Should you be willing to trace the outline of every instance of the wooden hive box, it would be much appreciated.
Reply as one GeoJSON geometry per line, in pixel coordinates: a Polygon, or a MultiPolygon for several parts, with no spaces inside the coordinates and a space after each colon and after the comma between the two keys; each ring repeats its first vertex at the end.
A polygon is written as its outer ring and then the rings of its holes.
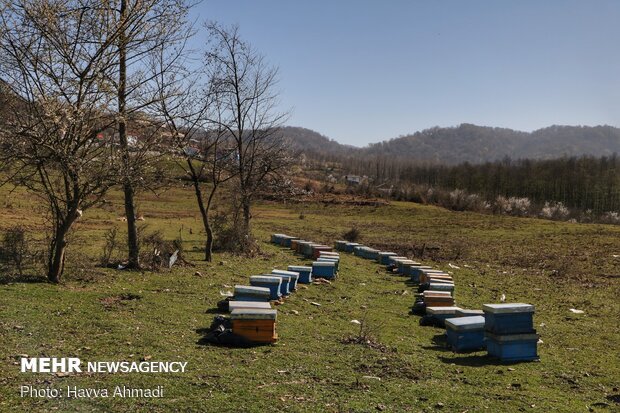
{"type": "Polygon", "coordinates": [[[296,272],[300,275],[297,281],[299,283],[305,284],[308,284],[312,282],[312,267],[310,266],[288,266],[286,270],[296,272]]]}
{"type": "Polygon", "coordinates": [[[410,268],[415,265],[420,264],[410,259],[406,259],[404,260],[399,260],[398,263],[398,273],[404,275],[409,275],[410,271],[410,268]]]}
{"type": "Polygon", "coordinates": [[[291,288],[291,277],[287,275],[277,274],[273,274],[274,273],[267,275],[277,277],[281,279],[280,292],[282,296],[286,296],[290,295],[291,291],[290,286],[291,288]]]}
{"type": "Polygon", "coordinates": [[[538,359],[537,348],[537,344],[540,336],[534,332],[521,334],[495,335],[486,331],[485,338],[485,343],[489,356],[499,359],[504,362],[532,361],[538,359]]]}
{"type": "Polygon", "coordinates": [[[250,276],[250,286],[264,287],[269,288],[270,292],[270,300],[278,300],[281,295],[281,285],[282,281],[281,278],[277,277],[262,275],[250,276]]]}
{"type": "Polygon", "coordinates": [[[355,256],[359,256],[361,257],[363,253],[363,251],[366,247],[366,246],[359,244],[353,248],[353,253],[355,256]]]}
{"type": "Polygon", "coordinates": [[[322,278],[331,279],[335,278],[335,264],[330,262],[318,262],[316,261],[312,263],[312,273],[313,277],[318,277],[322,278]]]}
{"type": "Polygon", "coordinates": [[[442,283],[429,283],[431,284],[421,286],[422,290],[424,290],[449,291],[453,296],[454,290],[454,284],[442,283]]]}
{"type": "Polygon", "coordinates": [[[278,275],[278,276],[282,275],[290,277],[289,283],[289,292],[291,292],[297,289],[297,284],[299,277],[299,273],[297,272],[286,270],[281,270],[276,269],[272,270],[272,275],[278,275]]]}
{"type": "Polygon", "coordinates": [[[451,318],[455,318],[455,313],[458,307],[452,306],[426,306],[426,312],[427,316],[431,317],[438,325],[443,326],[446,319],[451,318]]]}
{"type": "Polygon", "coordinates": [[[455,303],[453,296],[429,296],[424,298],[424,302],[425,306],[430,307],[453,307],[455,303]]]}
{"type": "Polygon", "coordinates": [[[303,254],[303,252],[306,247],[306,245],[312,244],[312,242],[310,241],[299,241],[296,243],[296,247],[295,252],[300,253],[298,254],[303,254]]]}
{"type": "Polygon", "coordinates": [[[316,262],[329,262],[334,263],[335,267],[335,272],[338,272],[339,266],[339,259],[329,258],[320,257],[316,259],[316,262]]]}
{"type": "Polygon", "coordinates": [[[368,248],[365,252],[364,258],[377,261],[378,256],[379,252],[380,251],[372,248],[368,248]]]}
{"type": "Polygon", "coordinates": [[[388,265],[389,263],[389,257],[396,256],[397,256],[397,254],[393,252],[381,251],[377,254],[377,262],[380,264],[384,265],[388,265]]]}
{"type": "Polygon", "coordinates": [[[305,242],[305,240],[297,239],[293,239],[292,241],[291,239],[291,244],[290,246],[291,250],[296,251],[298,247],[299,242],[305,242]]]}
{"type": "Polygon", "coordinates": [[[326,251],[327,252],[332,251],[332,248],[328,246],[324,245],[314,245],[312,251],[312,258],[317,259],[322,251],[326,251]]]}
{"type": "Polygon", "coordinates": [[[351,253],[354,252],[354,248],[360,245],[360,244],[353,242],[349,242],[345,244],[345,248],[344,251],[347,252],[351,253]]]}
{"type": "Polygon", "coordinates": [[[236,309],[271,309],[272,307],[269,302],[262,302],[242,301],[238,301],[234,300],[228,302],[229,307],[229,311],[231,312],[236,309]]]}
{"type": "Polygon", "coordinates": [[[410,273],[412,282],[419,284],[420,282],[420,278],[424,270],[432,270],[432,268],[428,266],[418,265],[420,266],[412,266],[410,269],[410,273]]]}
{"type": "Polygon", "coordinates": [[[271,293],[270,289],[265,287],[250,286],[244,285],[234,285],[234,297],[236,301],[261,301],[268,302],[270,301],[271,293]]]}
{"type": "Polygon", "coordinates": [[[485,320],[483,316],[472,316],[468,317],[463,317],[449,318],[445,320],[447,343],[456,352],[480,350],[484,348],[485,334],[484,330],[485,320]]]}
{"type": "Polygon", "coordinates": [[[335,249],[338,251],[344,251],[345,249],[345,247],[348,241],[341,240],[337,240],[336,242],[335,240],[335,249]]]}
{"type": "Polygon", "coordinates": [[[277,340],[276,327],[277,310],[273,309],[248,309],[240,308],[232,311],[231,314],[232,327],[233,333],[241,336],[253,342],[260,343],[272,343],[277,340]]]}
{"type": "Polygon", "coordinates": [[[282,239],[281,245],[285,247],[290,248],[292,244],[292,241],[295,240],[299,239],[298,237],[288,236],[287,236],[282,239]]]}
{"type": "Polygon", "coordinates": [[[485,327],[487,331],[495,335],[512,334],[525,334],[534,332],[533,322],[534,306],[530,304],[520,303],[502,303],[498,304],[484,304],[483,309],[486,322],[485,327]]]}

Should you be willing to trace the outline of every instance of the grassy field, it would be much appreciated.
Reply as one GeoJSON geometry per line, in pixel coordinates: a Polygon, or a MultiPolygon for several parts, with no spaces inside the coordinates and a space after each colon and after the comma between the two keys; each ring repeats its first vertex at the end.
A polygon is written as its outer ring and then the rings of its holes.
{"type": "MultiPolygon", "coordinates": [[[[194,267],[177,267],[162,273],[124,272],[96,267],[105,231],[117,225],[122,235],[123,224],[117,220],[123,208],[118,194],[111,195],[107,208],[87,211],[71,241],[66,281],[61,284],[9,282],[0,286],[0,411],[213,411],[253,412],[274,411],[346,411],[549,412],[618,411],[620,399],[620,331],[620,258],[620,227],[585,225],[454,212],[407,203],[373,206],[262,203],[254,210],[254,229],[263,253],[251,260],[217,253],[213,264],[201,262],[202,235],[191,192],[179,189],[164,194],[143,196],[139,206],[149,230],[160,230],[170,239],[181,236],[194,267]],[[388,274],[378,264],[344,254],[338,279],[330,285],[312,285],[302,288],[278,308],[279,344],[249,349],[227,349],[198,344],[201,329],[209,327],[220,292],[231,291],[234,284],[247,282],[247,276],[307,261],[267,242],[271,232],[283,232],[330,244],[355,225],[361,231],[361,243],[410,254],[425,252],[422,262],[452,272],[457,286],[457,304],[472,309],[506,295],[508,301],[535,304],[535,324],[543,342],[539,346],[540,362],[502,365],[485,358],[485,353],[455,354],[441,346],[442,329],[418,326],[419,317],[410,314],[414,289],[404,278],[388,274]],[[32,357],[77,356],[86,361],[156,360],[188,362],[188,372],[181,374],[52,375],[19,373],[18,359],[24,353],[32,357]],[[20,384],[57,387],[149,387],[164,386],[164,398],[154,400],[113,398],[48,400],[19,397],[20,384]],[[342,340],[360,332],[353,319],[364,320],[378,346],[347,344],[342,340]],[[570,308],[583,309],[585,314],[572,314],[570,308]]],[[[0,227],[5,228],[20,222],[36,232],[42,228],[42,217],[27,194],[1,192],[0,227]]]]}

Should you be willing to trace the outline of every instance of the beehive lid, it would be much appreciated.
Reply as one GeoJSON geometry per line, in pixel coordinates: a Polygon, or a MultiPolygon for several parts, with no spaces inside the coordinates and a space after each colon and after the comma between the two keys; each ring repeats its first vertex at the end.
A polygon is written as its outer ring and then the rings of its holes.
{"type": "Polygon", "coordinates": [[[256,309],[271,309],[271,304],[268,302],[241,301],[229,301],[228,306],[229,304],[229,310],[232,311],[236,309],[244,308],[247,309],[251,308],[256,309]]]}
{"type": "Polygon", "coordinates": [[[447,306],[445,307],[426,307],[426,310],[427,314],[436,315],[448,315],[455,314],[455,313],[459,308],[460,307],[451,306],[447,306]]]}
{"type": "Polygon", "coordinates": [[[273,275],[281,275],[288,276],[295,279],[299,278],[299,272],[298,272],[283,270],[274,269],[272,272],[273,275]]]}
{"type": "Polygon", "coordinates": [[[414,265],[418,264],[414,261],[409,259],[403,259],[398,261],[404,265],[414,265]]]}
{"type": "Polygon", "coordinates": [[[239,308],[231,311],[231,319],[244,320],[257,320],[261,319],[272,320],[276,320],[277,316],[277,310],[273,309],[266,309],[244,308],[239,308]]]}
{"type": "Polygon", "coordinates": [[[335,263],[334,262],[316,261],[312,263],[313,267],[335,267],[335,263]]]}
{"type": "Polygon", "coordinates": [[[485,313],[481,310],[471,309],[459,309],[456,314],[462,317],[463,316],[467,316],[482,315],[485,313]]]}
{"type": "Polygon", "coordinates": [[[424,265],[420,265],[415,267],[422,272],[425,272],[429,270],[433,271],[437,271],[438,270],[433,270],[432,267],[424,265]]]}
{"type": "Polygon", "coordinates": [[[299,272],[307,272],[312,270],[312,268],[308,266],[289,266],[287,267],[288,271],[299,272]]]}
{"type": "Polygon", "coordinates": [[[423,272],[428,274],[433,273],[446,273],[443,271],[438,269],[434,269],[430,267],[426,266],[421,266],[420,269],[423,272]]]}
{"type": "Polygon", "coordinates": [[[431,290],[427,290],[423,292],[423,294],[425,297],[430,296],[442,296],[451,297],[451,295],[449,291],[441,291],[431,290]]]}
{"type": "Polygon", "coordinates": [[[317,260],[317,262],[331,262],[335,263],[340,261],[339,260],[338,258],[322,257],[318,257],[317,260]]]}
{"type": "Polygon", "coordinates": [[[348,246],[352,246],[355,247],[361,245],[358,243],[352,242],[348,242],[344,245],[348,246]]]}
{"type": "Polygon", "coordinates": [[[452,285],[454,284],[453,280],[436,279],[432,278],[434,279],[430,279],[430,283],[433,284],[443,284],[452,285]]]}
{"type": "Polygon", "coordinates": [[[338,253],[329,251],[319,251],[319,256],[328,258],[330,257],[339,258],[340,256],[338,253]]]}
{"type": "Polygon", "coordinates": [[[271,276],[277,277],[281,279],[283,283],[284,282],[290,282],[292,278],[291,276],[282,274],[272,273],[271,276]]]}
{"type": "Polygon", "coordinates": [[[380,256],[396,256],[397,254],[393,252],[389,252],[381,251],[379,253],[380,256]]]}
{"type": "Polygon", "coordinates": [[[495,341],[501,342],[524,341],[538,341],[539,335],[534,332],[532,333],[519,334],[497,335],[487,332],[485,332],[485,336],[495,341]]]}
{"type": "Polygon", "coordinates": [[[429,284],[429,289],[433,290],[444,291],[450,291],[454,289],[454,284],[448,283],[434,283],[434,282],[429,284]]]}
{"type": "Polygon", "coordinates": [[[450,318],[445,320],[446,327],[456,331],[480,330],[484,328],[485,324],[485,320],[483,316],[471,316],[469,317],[464,317],[450,318]]]}
{"type": "Polygon", "coordinates": [[[530,304],[520,303],[502,303],[498,304],[483,304],[483,311],[485,312],[497,314],[512,313],[523,313],[534,312],[534,306],[530,304]]]}
{"type": "Polygon", "coordinates": [[[269,297],[270,295],[270,289],[265,287],[250,286],[244,285],[234,285],[234,293],[235,295],[239,294],[269,297]]]}
{"type": "Polygon", "coordinates": [[[280,284],[282,280],[278,277],[262,275],[256,275],[250,277],[250,282],[262,283],[269,284],[280,284]]]}

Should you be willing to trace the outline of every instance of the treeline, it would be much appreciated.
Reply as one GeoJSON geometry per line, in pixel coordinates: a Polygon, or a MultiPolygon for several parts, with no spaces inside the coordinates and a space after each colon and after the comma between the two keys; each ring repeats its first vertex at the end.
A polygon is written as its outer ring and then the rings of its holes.
{"type": "Polygon", "coordinates": [[[466,163],[453,166],[430,164],[416,164],[391,160],[386,157],[379,157],[365,162],[355,161],[344,161],[343,168],[352,172],[369,176],[373,186],[391,187],[393,196],[404,186],[413,184],[431,188],[449,190],[460,189],[472,194],[476,194],[491,202],[500,197],[510,197],[527,198],[531,203],[541,205],[547,202],[561,202],[564,206],[582,211],[590,210],[597,215],[620,210],[620,159],[616,155],[600,157],[569,157],[551,160],[512,160],[507,158],[499,162],[489,162],[477,165],[466,163]]]}

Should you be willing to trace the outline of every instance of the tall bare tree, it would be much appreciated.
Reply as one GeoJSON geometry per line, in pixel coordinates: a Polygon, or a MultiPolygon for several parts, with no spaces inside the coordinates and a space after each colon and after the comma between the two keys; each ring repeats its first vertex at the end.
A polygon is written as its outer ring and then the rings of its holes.
{"type": "Polygon", "coordinates": [[[212,80],[220,95],[224,116],[218,122],[234,145],[236,155],[238,207],[242,217],[240,242],[251,238],[251,205],[257,194],[289,164],[291,160],[279,128],[289,115],[278,111],[277,69],[268,65],[263,56],[256,51],[240,37],[238,27],[224,28],[214,22],[207,26],[210,37],[211,46],[206,55],[206,62],[213,76],[212,80]]]}
{"type": "Polygon", "coordinates": [[[45,201],[52,223],[46,276],[53,282],[59,282],[63,275],[68,234],[84,211],[98,203],[113,183],[118,170],[118,163],[111,145],[101,136],[115,122],[109,111],[114,102],[110,97],[111,85],[109,79],[116,74],[117,49],[115,45],[121,35],[116,24],[107,18],[107,11],[100,1],[90,0],[67,1],[49,0],[12,1],[8,0],[0,2],[0,74],[6,94],[0,128],[0,158],[6,167],[7,182],[23,186],[45,201]]]}
{"type": "Polygon", "coordinates": [[[163,123],[157,124],[152,121],[162,117],[156,116],[162,96],[157,80],[162,74],[152,72],[152,67],[158,67],[161,72],[170,72],[176,70],[176,61],[183,55],[185,43],[191,35],[191,29],[187,23],[186,17],[190,6],[184,0],[110,0],[109,7],[111,18],[116,20],[121,32],[117,42],[118,50],[118,80],[115,84],[117,96],[118,146],[123,165],[122,178],[125,211],[128,229],[128,268],[139,268],[139,247],[135,198],[136,192],[145,188],[150,189],[162,182],[161,171],[157,167],[160,156],[166,152],[165,148],[170,146],[162,132],[163,123]],[[129,129],[131,120],[138,117],[151,123],[149,128],[137,131],[138,136],[130,138],[129,129]],[[153,59],[161,56],[162,48],[173,52],[164,54],[168,60],[159,66],[151,65],[153,59]]]}

